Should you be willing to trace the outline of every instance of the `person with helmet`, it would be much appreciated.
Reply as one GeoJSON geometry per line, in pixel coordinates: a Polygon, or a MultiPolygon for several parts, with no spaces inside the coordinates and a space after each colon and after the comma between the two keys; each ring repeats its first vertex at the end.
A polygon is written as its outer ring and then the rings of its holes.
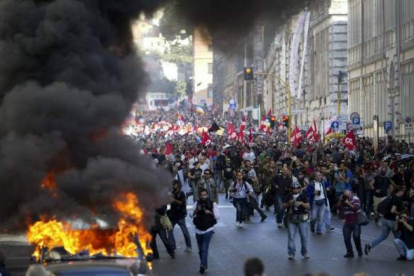
{"type": "Polygon", "coordinates": [[[293,181],[291,186],[291,190],[283,206],[287,211],[288,237],[288,250],[289,260],[293,260],[296,252],[295,238],[298,231],[300,236],[301,242],[301,254],[305,259],[309,259],[308,251],[307,246],[309,227],[309,215],[310,205],[307,196],[305,192],[301,192],[301,186],[299,182],[293,181]]]}

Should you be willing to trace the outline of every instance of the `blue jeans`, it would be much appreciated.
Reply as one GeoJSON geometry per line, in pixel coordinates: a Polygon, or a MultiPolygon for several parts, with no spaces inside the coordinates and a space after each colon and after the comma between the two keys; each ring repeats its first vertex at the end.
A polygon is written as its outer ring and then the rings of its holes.
{"type": "Polygon", "coordinates": [[[277,208],[276,209],[276,213],[277,211],[276,217],[277,223],[281,223],[283,222],[284,214],[285,216],[285,211],[283,207],[284,200],[284,196],[279,194],[277,194],[274,201],[277,208]]]}
{"type": "Polygon", "coordinates": [[[307,245],[309,228],[309,222],[304,222],[297,224],[296,224],[289,222],[288,225],[288,254],[294,256],[296,252],[295,242],[295,238],[298,231],[300,236],[301,242],[301,253],[303,256],[308,253],[307,249],[307,245]]]}
{"type": "Polygon", "coordinates": [[[354,255],[351,240],[351,236],[352,234],[354,240],[355,246],[359,254],[362,255],[361,238],[361,226],[357,224],[344,224],[343,227],[343,236],[347,251],[347,254],[354,255]]]}
{"type": "Polygon", "coordinates": [[[407,245],[400,239],[395,239],[394,242],[395,245],[397,250],[401,256],[405,256],[407,259],[408,260],[413,260],[414,258],[414,249],[408,249],[407,245]]]}
{"type": "Polygon", "coordinates": [[[176,243],[173,231],[176,224],[178,224],[181,229],[183,233],[187,248],[191,248],[192,247],[191,243],[191,239],[187,228],[185,218],[181,219],[175,220],[171,220],[172,227],[173,227],[171,231],[169,231],[169,239],[170,243],[174,250],[175,248],[176,250],[176,243]]]}
{"type": "Polygon", "coordinates": [[[208,267],[208,251],[210,242],[212,237],[214,233],[214,231],[210,231],[204,234],[196,234],[196,237],[199,250],[199,255],[201,263],[201,267],[202,266],[206,268],[208,267]]]}
{"type": "Polygon", "coordinates": [[[364,203],[363,201],[364,210],[369,217],[373,211],[373,192],[375,191],[369,190],[364,190],[364,203]]]}
{"type": "Polygon", "coordinates": [[[329,203],[329,201],[328,199],[326,209],[324,215],[324,219],[325,227],[328,229],[332,228],[331,227],[331,211],[329,203]]]}
{"type": "Polygon", "coordinates": [[[223,190],[223,183],[222,174],[222,170],[215,170],[214,173],[214,178],[216,182],[217,188],[219,191],[222,190],[223,190]]]}
{"type": "Polygon", "coordinates": [[[321,233],[324,221],[324,217],[326,208],[325,202],[324,204],[318,206],[314,201],[312,212],[312,218],[311,225],[312,229],[314,229],[316,223],[316,232],[321,233]]]}
{"type": "Polygon", "coordinates": [[[246,213],[247,205],[247,199],[245,198],[233,198],[233,204],[236,209],[236,222],[243,222],[246,213]]]}
{"type": "Polygon", "coordinates": [[[398,238],[398,231],[396,231],[394,230],[394,226],[396,222],[391,220],[383,219],[382,222],[382,228],[381,235],[373,241],[371,242],[370,246],[373,248],[379,244],[386,239],[389,235],[392,230],[394,237],[394,238],[398,238]]]}

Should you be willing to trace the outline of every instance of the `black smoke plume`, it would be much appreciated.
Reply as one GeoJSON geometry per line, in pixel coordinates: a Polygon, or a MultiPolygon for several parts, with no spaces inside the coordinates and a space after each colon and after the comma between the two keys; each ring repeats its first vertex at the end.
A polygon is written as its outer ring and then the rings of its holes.
{"type": "Polygon", "coordinates": [[[0,222],[9,227],[24,229],[26,221],[42,215],[60,218],[87,218],[95,215],[113,218],[116,214],[111,205],[115,198],[125,192],[136,192],[141,204],[146,211],[148,226],[152,223],[153,208],[167,202],[170,178],[167,174],[154,171],[151,160],[140,155],[137,144],[121,134],[119,130],[138,94],[146,85],[145,74],[132,46],[131,23],[143,11],[150,13],[160,6],[161,1],[111,0],[66,0],[46,1],[24,0],[2,0],[0,4],[0,93],[1,100],[0,113],[0,222]],[[54,193],[41,188],[42,181],[50,171],[56,175],[57,189],[54,193]]]}
{"type": "Polygon", "coordinates": [[[311,4],[315,0],[196,0],[178,0],[174,1],[166,1],[170,4],[167,6],[166,19],[171,18],[171,22],[165,26],[165,32],[169,31],[176,32],[181,29],[191,29],[195,27],[205,27],[210,35],[213,37],[214,48],[224,52],[230,52],[234,50],[235,46],[243,42],[246,35],[254,28],[256,24],[267,26],[274,35],[279,24],[285,23],[290,16],[297,13],[311,4]]]}

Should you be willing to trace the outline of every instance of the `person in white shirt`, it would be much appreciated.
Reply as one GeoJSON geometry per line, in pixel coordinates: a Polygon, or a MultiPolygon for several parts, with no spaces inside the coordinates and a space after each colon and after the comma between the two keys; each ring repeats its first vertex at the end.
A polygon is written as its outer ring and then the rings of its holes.
{"type": "Polygon", "coordinates": [[[199,250],[200,263],[200,269],[199,271],[202,275],[208,267],[208,251],[210,242],[214,233],[214,226],[219,218],[219,212],[218,205],[214,202],[209,199],[207,190],[203,189],[199,193],[199,199],[194,206],[193,218],[193,222],[195,226],[196,238],[199,250]]]}
{"type": "Polygon", "coordinates": [[[243,159],[246,160],[250,161],[252,164],[255,158],[256,158],[255,154],[253,150],[253,148],[247,148],[247,150],[243,155],[243,159]]]}
{"type": "Polygon", "coordinates": [[[239,170],[236,175],[236,180],[232,185],[229,190],[233,193],[233,204],[236,209],[236,227],[240,228],[243,227],[243,221],[244,221],[247,210],[247,204],[248,194],[254,195],[253,194],[253,189],[251,185],[245,181],[243,179],[243,173],[239,170]]]}
{"type": "Polygon", "coordinates": [[[194,168],[194,163],[197,162],[198,162],[198,158],[193,154],[195,153],[191,153],[191,157],[188,160],[188,167],[190,170],[194,168]]]}
{"type": "Polygon", "coordinates": [[[322,233],[322,228],[324,223],[324,219],[325,215],[327,198],[325,186],[321,172],[315,172],[315,180],[309,185],[313,185],[314,189],[314,199],[312,211],[311,229],[313,233],[315,230],[315,223],[316,225],[316,234],[321,235],[322,233]]]}

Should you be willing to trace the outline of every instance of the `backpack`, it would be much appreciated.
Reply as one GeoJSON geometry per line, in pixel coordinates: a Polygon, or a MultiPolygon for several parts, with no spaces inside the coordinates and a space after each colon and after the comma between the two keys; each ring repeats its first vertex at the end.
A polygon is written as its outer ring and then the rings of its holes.
{"type": "Polygon", "coordinates": [[[380,202],[377,208],[377,212],[383,216],[389,213],[391,209],[392,198],[393,197],[389,196],[380,202]]]}

